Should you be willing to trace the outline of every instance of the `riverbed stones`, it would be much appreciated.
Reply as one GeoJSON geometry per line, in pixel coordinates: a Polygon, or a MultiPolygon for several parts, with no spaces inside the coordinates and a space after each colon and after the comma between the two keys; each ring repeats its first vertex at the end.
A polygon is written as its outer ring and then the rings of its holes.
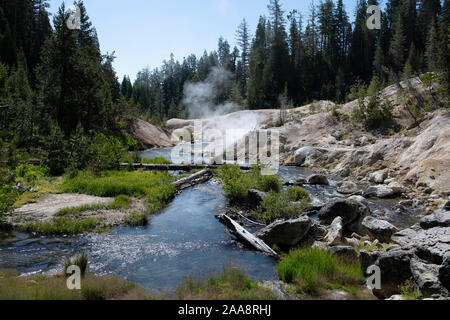
{"type": "Polygon", "coordinates": [[[333,254],[339,257],[349,260],[357,261],[358,259],[358,254],[355,249],[351,246],[333,246],[335,247],[331,247],[328,251],[333,254]]]}
{"type": "Polygon", "coordinates": [[[329,182],[327,177],[323,175],[319,174],[313,174],[315,175],[311,175],[307,180],[307,183],[313,185],[329,185],[329,182]]]}
{"type": "Polygon", "coordinates": [[[329,247],[335,246],[344,245],[346,244],[343,236],[343,221],[342,217],[339,216],[335,218],[331,224],[329,231],[324,240],[326,240],[325,241],[329,247]]]}
{"type": "Polygon", "coordinates": [[[262,239],[264,242],[270,246],[275,245],[286,246],[290,247],[299,244],[302,239],[307,235],[310,229],[311,225],[311,221],[308,216],[303,216],[296,219],[286,220],[278,220],[266,227],[262,229],[255,234],[258,238],[262,239]]]}
{"type": "Polygon", "coordinates": [[[435,295],[445,296],[448,295],[448,291],[444,288],[439,278],[439,266],[434,264],[427,264],[420,260],[416,258],[412,258],[411,261],[410,266],[413,277],[418,290],[423,296],[428,297],[435,295]]]}
{"type": "Polygon", "coordinates": [[[364,218],[362,223],[363,227],[367,229],[368,233],[373,239],[377,239],[383,243],[390,243],[393,234],[399,231],[395,226],[386,221],[377,219],[370,216],[364,218]]]}
{"type": "Polygon", "coordinates": [[[378,171],[373,173],[369,175],[369,181],[378,184],[383,184],[385,180],[386,180],[388,176],[388,172],[385,170],[381,170],[383,171],[378,171]]]}
{"type": "Polygon", "coordinates": [[[350,181],[345,181],[341,183],[340,183],[339,187],[338,185],[337,191],[342,194],[353,194],[357,192],[358,192],[358,188],[356,184],[350,181]]]}
{"type": "Polygon", "coordinates": [[[450,211],[442,210],[437,210],[432,214],[423,218],[420,223],[420,226],[424,229],[428,229],[436,227],[450,227],[450,211]]]}
{"type": "Polygon", "coordinates": [[[381,289],[374,289],[373,291],[374,295],[381,299],[386,299],[392,296],[392,295],[400,293],[398,288],[408,280],[412,278],[412,274],[410,264],[412,253],[411,251],[403,250],[397,250],[395,251],[382,253],[375,264],[381,269],[381,289]]]}
{"type": "Polygon", "coordinates": [[[398,190],[393,190],[395,189],[385,185],[378,185],[376,186],[372,186],[367,189],[365,196],[368,197],[387,198],[391,198],[398,195],[399,194],[398,190]]]}

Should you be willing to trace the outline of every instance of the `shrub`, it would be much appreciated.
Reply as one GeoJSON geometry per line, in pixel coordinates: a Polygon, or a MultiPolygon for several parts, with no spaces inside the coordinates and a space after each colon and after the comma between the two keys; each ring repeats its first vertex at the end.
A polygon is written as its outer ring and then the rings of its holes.
{"type": "Polygon", "coordinates": [[[281,193],[270,192],[263,200],[260,207],[253,214],[264,221],[267,225],[281,218],[293,218],[299,216],[308,207],[309,199],[309,195],[305,190],[306,194],[296,188],[292,188],[285,192],[281,193]]]}
{"type": "Polygon", "coordinates": [[[34,183],[36,182],[45,176],[49,174],[49,169],[44,167],[26,164],[19,164],[21,165],[17,166],[14,172],[16,176],[16,180],[18,181],[30,183],[34,183]]]}
{"type": "Polygon", "coordinates": [[[15,178],[13,173],[9,170],[4,168],[0,168],[0,219],[2,216],[2,214],[8,212],[12,207],[15,202],[19,196],[19,191],[15,187],[14,182],[15,184],[15,178]]]}
{"type": "Polygon", "coordinates": [[[278,265],[278,274],[281,280],[286,282],[295,284],[298,292],[315,295],[320,293],[322,290],[336,287],[359,285],[363,283],[363,275],[359,262],[341,259],[325,250],[314,248],[305,248],[290,252],[278,265]]]}
{"type": "Polygon", "coordinates": [[[172,162],[163,157],[155,157],[157,158],[150,159],[146,158],[142,158],[141,162],[143,163],[141,164],[160,164],[162,165],[167,164],[172,164],[172,162]]]}
{"type": "Polygon", "coordinates": [[[222,183],[225,195],[231,203],[239,203],[248,199],[248,191],[251,189],[255,189],[266,192],[272,191],[275,192],[279,192],[281,188],[281,183],[278,177],[274,175],[272,176],[267,176],[261,175],[261,171],[260,168],[253,168],[250,173],[244,173],[237,165],[225,166],[218,170],[218,177],[222,183]]]}

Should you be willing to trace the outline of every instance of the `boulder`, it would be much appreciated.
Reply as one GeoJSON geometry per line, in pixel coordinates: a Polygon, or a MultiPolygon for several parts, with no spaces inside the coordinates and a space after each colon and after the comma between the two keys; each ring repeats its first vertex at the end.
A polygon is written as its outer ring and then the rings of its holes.
{"type": "Polygon", "coordinates": [[[319,218],[323,224],[330,224],[337,216],[342,217],[343,221],[343,225],[350,234],[354,232],[361,234],[365,232],[362,230],[361,225],[362,220],[370,214],[369,208],[365,205],[359,202],[353,200],[343,199],[335,199],[326,204],[319,212],[319,218]]]}
{"type": "Polygon", "coordinates": [[[386,221],[377,219],[370,216],[367,216],[362,222],[363,227],[367,229],[368,233],[373,239],[377,239],[383,243],[391,243],[391,238],[393,234],[399,231],[395,226],[386,221]]]}
{"type": "Polygon", "coordinates": [[[381,269],[381,289],[374,289],[373,291],[374,295],[380,299],[386,299],[396,294],[400,293],[400,286],[404,284],[407,280],[411,279],[412,275],[410,264],[412,253],[411,251],[401,250],[397,250],[395,251],[382,253],[375,264],[381,269]]]}
{"type": "Polygon", "coordinates": [[[261,191],[252,189],[248,191],[248,202],[251,207],[255,208],[259,206],[267,194],[261,191]]]}
{"type": "Polygon", "coordinates": [[[368,267],[375,265],[375,264],[379,257],[381,253],[382,252],[376,251],[369,252],[365,250],[361,250],[359,254],[359,258],[361,265],[362,269],[366,275],[368,267]]]}
{"type": "Polygon", "coordinates": [[[298,178],[300,179],[292,180],[291,180],[284,184],[287,186],[301,186],[307,183],[306,179],[304,178],[298,178]]]}
{"type": "Polygon", "coordinates": [[[329,185],[329,182],[326,176],[318,174],[314,174],[316,175],[311,175],[307,180],[308,184],[315,185],[329,185]]]}
{"type": "Polygon", "coordinates": [[[420,260],[412,257],[410,265],[412,274],[417,288],[422,295],[426,297],[430,297],[436,295],[447,296],[448,292],[443,286],[439,279],[439,266],[432,264],[427,264],[420,260]]]}
{"type": "Polygon", "coordinates": [[[350,260],[358,261],[358,254],[354,248],[350,246],[334,246],[336,247],[331,247],[328,251],[333,254],[340,257],[350,260]]]}
{"type": "Polygon", "coordinates": [[[428,229],[416,229],[412,227],[396,233],[392,237],[392,241],[405,249],[414,250],[418,257],[430,263],[441,265],[450,251],[450,227],[442,228],[444,227],[439,227],[428,229]]]}
{"type": "Polygon", "coordinates": [[[360,195],[354,195],[349,197],[346,199],[356,201],[365,205],[367,205],[368,204],[367,199],[360,195]]]}
{"type": "Polygon", "coordinates": [[[387,179],[388,175],[387,171],[385,170],[381,170],[383,171],[378,171],[373,173],[369,175],[369,181],[373,183],[379,184],[383,184],[386,179],[387,179]]]}
{"type": "Polygon", "coordinates": [[[428,229],[436,227],[450,227],[450,211],[441,210],[437,210],[432,214],[423,218],[420,223],[420,226],[424,229],[428,229]]]}
{"type": "Polygon", "coordinates": [[[342,194],[352,194],[358,192],[358,188],[356,184],[350,181],[345,181],[341,183],[341,184],[337,189],[338,192],[342,194]]]}
{"type": "Polygon", "coordinates": [[[311,221],[308,216],[303,216],[297,219],[287,220],[278,220],[266,227],[262,229],[255,234],[258,238],[262,239],[265,243],[271,246],[275,244],[283,246],[294,246],[298,244],[308,233],[310,229],[311,225],[311,221]]]}
{"type": "Polygon", "coordinates": [[[448,254],[444,260],[443,264],[440,266],[439,271],[439,279],[444,286],[447,290],[450,290],[450,254],[448,254]]]}
{"type": "Polygon", "coordinates": [[[343,222],[342,218],[338,215],[333,221],[330,227],[330,229],[328,233],[325,238],[325,242],[326,242],[328,246],[335,246],[344,245],[345,241],[343,235],[343,222]]]}
{"type": "Polygon", "coordinates": [[[372,186],[367,189],[365,196],[368,197],[386,198],[390,198],[399,195],[399,190],[395,190],[395,189],[385,185],[379,185],[375,186],[372,186]]]}

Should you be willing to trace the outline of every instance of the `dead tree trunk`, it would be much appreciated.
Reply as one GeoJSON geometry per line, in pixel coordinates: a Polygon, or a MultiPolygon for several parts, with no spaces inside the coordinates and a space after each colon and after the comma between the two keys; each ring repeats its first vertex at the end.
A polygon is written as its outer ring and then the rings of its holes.
{"type": "Polygon", "coordinates": [[[226,226],[229,230],[231,234],[235,236],[239,241],[248,246],[262,252],[274,257],[279,258],[279,255],[265,243],[265,242],[248,231],[236,222],[226,215],[220,215],[218,218],[220,222],[226,226]]]}
{"type": "Polygon", "coordinates": [[[204,183],[211,179],[213,175],[212,171],[209,169],[205,169],[188,177],[186,177],[175,182],[173,184],[177,189],[179,191],[186,189],[195,185],[204,183]]]}

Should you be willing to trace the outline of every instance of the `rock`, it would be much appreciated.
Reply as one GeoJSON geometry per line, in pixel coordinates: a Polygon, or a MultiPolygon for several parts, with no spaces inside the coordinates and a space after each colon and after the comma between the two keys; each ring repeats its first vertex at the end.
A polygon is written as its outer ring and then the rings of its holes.
{"type": "Polygon", "coordinates": [[[301,218],[284,221],[285,220],[279,220],[260,230],[255,235],[261,239],[267,244],[271,246],[275,244],[283,246],[294,246],[298,244],[307,234],[310,229],[311,225],[311,221],[307,216],[302,216],[301,218]]]}
{"type": "Polygon", "coordinates": [[[412,274],[410,266],[410,262],[412,254],[410,251],[398,250],[399,251],[387,252],[382,253],[375,264],[381,269],[381,289],[374,289],[373,291],[374,295],[381,299],[386,299],[399,292],[399,287],[412,277],[412,274]]]}
{"type": "Polygon", "coordinates": [[[268,290],[278,299],[283,300],[288,300],[292,298],[290,292],[289,294],[289,289],[287,284],[281,281],[263,281],[257,284],[259,285],[259,286],[268,290]]]}
{"type": "Polygon", "coordinates": [[[326,242],[328,246],[335,246],[344,245],[345,241],[343,235],[343,222],[342,218],[339,216],[334,219],[334,220],[331,225],[328,233],[325,238],[325,242],[326,242]]]}
{"type": "Polygon", "coordinates": [[[369,208],[365,205],[356,201],[345,199],[335,199],[326,204],[319,212],[319,218],[323,224],[329,224],[338,216],[342,217],[344,226],[346,230],[350,233],[355,232],[360,234],[364,234],[364,231],[361,226],[361,223],[364,218],[370,214],[369,208]]]}
{"type": "Polygon", "coordinates": [[[383,184],[385,180],[388,176],[388,174],[386,170],[381,170],[383,171],[378,171],[371,174],[370,173],[369,180],[370,182],[378,184],[383,184]]]}
{"type": "Polygon", "coordinates": [[[320,158],[323,153],[326,152],[326,149],[320,149],[312,147],[304,147],[297,150],[294,155],[294,164],[298,166],[301,166],[308,163],[311,160],[318,158],[320,158]]]}
{"type": "Polygon", "coordinates": [[[448,255],[447,255],[439,269],[439,279],[446,289],[450,290],[450,254],[448,255]]]}
{"type": "Polygon", "coordinates": [[[358,188],[356,184],[350,181],[344,181],[337,189],[338,192],[342,194],[352,194],[358,192],[358,188]]]}
{"type": "Polygon", "coordinates": [[[329,185],[329,182],[326,176],[318,174],[314,174],[316,175],[311,175],[307,180],[308,184],[315,185],[329,185]]]}
{"type": "Polygon", "coordinates": [[[258,207],[260,205],[264,198],[267,194],[261,191],[252,189],[248,191],[248,199],[249,205],[253,207],[254,208],[258,207]]]}
{"type": "Polygon", "coordinates": [[[388,186],[382,185],[376,185],[378,186],[373,186],[368,188],[365,195],[367,197],[387,198],[393,197],[399,194],[397,191],[392,188],[388,186]]]}
{"type": "Polygon", "coordinates": [[[443,210],[450,211],[450,201],[449,201],[444,205],[443,210]]]}
{"type": "Polygon", "coordinates": [[[439,227],[423,230],[425,229],[420,229],[416,230],[412,227],[401,231],[392,236],[392,241],[402,247],[403,249],[414,250],[417,256],[423,260],[434,264],[441,265],[450,251],[450,227],[443,228],[439,227]]]}
{"type": "Polygon", "coordinates": [[[394,295],[389,298],[385,300],[387,301],[402,301],[407,300],[401,295],[394,295]]]}
{"type": "Polygon", "coordinates": [[[328,229],[324,226],[319,223],[319,222],[315,220],[311,220],[311,225],[310,229],[308,233],[309,236],[316,241],[321,241],[325,238],[328,233],[328,229]]]}
{"type": "Polygon", "coordinates": [[[355,238],[345,238],[347,244],[355,248],[357,248],[359,246],[360,240],[359,240],[355,238]]]}
{"type": "Polygon", "coordinates": [[[382,252],[376,251],[369,252],[365,250],[361,250],[359,254],[359,258],[361,265],[362,269],[366,275],[368,267],[375,265],[375,264],[379,257],[381,253],[382,252]]]}
{"type": "Polygon", "coordinates": [[[337,246],[330,248],[328,251],[333,254],[337,256],[351,260],[358,260],[358,254],[354,248],[350,246],[337,246]]]}
{"type": "Polygon", "coordinates": [[[361,203],[365,205],[369,204],[368,203],[367,200],[363,196],[357,195],[353,195],[346,199],[356,201],[361,203]]]}
{"type": "Polygon", "coordinates": [[[450,227],[450,211],[438,210],[432,214],[423,218],[420,223],[420,226],[424,229],[428,229],[436,227],[450,227]]]}
{"type": "Polygon", "coordinates": [[[434,295],[438,295],[447,296],[448,292],[442,285],[439,279],[439,266],[432,264],[427,264],[420,260],[415,258],[413,258],[410,265],[412,274],[417,288],[422,295],[426,297],[430,297],[434,295]]]}
{"type": "Polygon", "coordinates": [[[377,239],[383,243],[391,243],[391,238],[393,234],[399,231],[397,228],[388,222],[383,220],[376,219],[369,216],[364,219],[362,223],[363,227],[367,229],[368,233],[373,239],[377,239]]]}

